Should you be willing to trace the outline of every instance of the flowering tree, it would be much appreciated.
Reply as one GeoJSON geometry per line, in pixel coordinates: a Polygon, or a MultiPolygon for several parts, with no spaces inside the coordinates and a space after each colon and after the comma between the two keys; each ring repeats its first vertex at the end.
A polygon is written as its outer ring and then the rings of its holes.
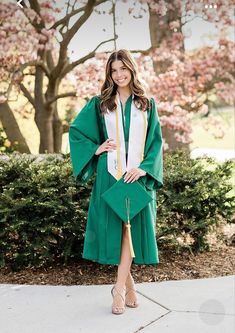
{"type": "MultiPolygon", "coordinates": [[[[93,57],[98,47],[112,39],[101,42],[96,48],[85,56],[72,62],[70,60],[68,56],[68,47],[70,42],[74,36],[88,19],[96,7],[106,0],[68,1],[66,4],[65,13],[60,19],[56,20],[56,14],[62,11],[57,7],[56,1],[30,0],[25,4],[29,6],[20,9],[16,3],[3,2],[0,6],[1,24],[0,36],[2,48],[0,55],[0,60],[3,65],[0,72],[0,76],[3,86],[0,101],[2,103],[6,102],[13,92],[22,92],[35,110],[35,121],[40,133],[40,152],[60,152],[63,127],[58,114],[57,103],[59,99],[76,95],[76,90],[60,92],[60,87],[67,74],[74,68],[88,59],[93,57]],[[27,80],[27,77],[33,77],[33,80],[27,80]]],[[[3,112],[7,108],[2,108],[3,112]]]]}
{"type": "MultiPolygon", "coordinates": [[[[216,4],[209,4],[205,1],[195,1],[189,0],[185,1],[175,0],[156,1],[142,0],[141,3],[147,4],[149,15],[149,21],[151,44],[152,48],[150,53],[152,60],[150,66],[144,65],[149,68],[143,72],[153,94],[157,100],[163,128],[163,134],[165,141],[165,148],[173,149],[184,146],[191,142],[190,136],[191,130],[191,116],[190,111],[204,113],[208,113],[208,103],[211,103],[210,97],[215,94],[227,103],[231,105],[234,101],[234,43],[227,40],[226,35],[227,29],[234,25],[233,18],[234,1],[230,0],[216,1],[216,4]],[[187,37],[187,23],[197,18],[213,23],[218,32],[218,45],[215,47],[204,47],[198,50],[191,52],[185,52],[185,41],[187,37]]],[[[209,120],[215,125],[218,133],[222,134],[220,125],[211,114],[209,120]]],[[[141,60],[145,61],[142,56],[141,60]]]]}
{"type": "MultiPolygon", "coordinates": [[[[138,62],[144,64],[143,78],[149,83],[150,90],[158,102],[158,109],[161,116],[161,123],[163,127],[163,136],[166,132],[166,128],[174,133],[174,136],[165,137],[170,148],[175,147],[175,140],[186,144],[191,142],[190,136],[191,130],[191,114],[197,112],[203,115],[207,115],[209,111],[207,106],[213,104],[214,96],[215,95],[226,103],[232,105],[235,97],[233,86],[234,86],[234,66],[233,43],[227,40],[219,39],[219,48],[205,47],[190,53],[184,53],[182,57],[181,51],[175,51],[168,54],[169,66],[167,71],[156,76],[152,63],[152,58],[161,59],[162,55],[166,60],[166,55],[161,54],[161,48],[154,50],[151,54],[151,58],[144,57],[142,55],[138,62]]],[[[215,119],[210,115],[209,119],[215,127],[215,129],[218,137],[223,135],[219,122],[215,123],[215,119]]]]}

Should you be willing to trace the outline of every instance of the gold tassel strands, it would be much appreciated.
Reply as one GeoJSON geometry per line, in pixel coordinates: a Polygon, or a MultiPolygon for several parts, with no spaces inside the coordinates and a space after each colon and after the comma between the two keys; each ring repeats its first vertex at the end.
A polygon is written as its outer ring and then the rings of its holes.
{"type": "Polygon", "coordinates": [[[126,205],[127,215],[127,219],[128,223],[126,224],[125,225],[127,229],[128,235],[129,244],[130,252],[132,258],[136,256],[135,255],[132,241],[131,232],[130,216],[129,218],[130,212],[130,199],[128,198],[126,198],[126,205]]]}

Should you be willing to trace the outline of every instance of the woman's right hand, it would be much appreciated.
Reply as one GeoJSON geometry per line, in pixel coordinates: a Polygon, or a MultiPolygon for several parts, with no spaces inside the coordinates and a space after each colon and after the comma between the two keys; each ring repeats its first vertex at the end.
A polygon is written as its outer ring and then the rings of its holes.
{"type": "Polygon", "coordinates": [[[107,152],[111,152],[116,149],[116,145],[113,141],[115,140],[111,139],[107,139],[104,143],[100,145],[98,149],[96,150],[95,155],[99,155],[104,152],[107,151],[107,152]]]}

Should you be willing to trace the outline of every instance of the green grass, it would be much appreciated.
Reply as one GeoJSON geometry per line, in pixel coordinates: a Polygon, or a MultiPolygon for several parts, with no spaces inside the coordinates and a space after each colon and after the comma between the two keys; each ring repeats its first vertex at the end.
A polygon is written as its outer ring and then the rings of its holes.
{"type": "Polygon", "coordinates": [[[221,116],[222,124],[225,134],[223,138],[219,139],[214,138],[212,133],[213,129],[211,127],[209,132],[205,130],[204,126],[206,122],[206,118],[202,118],[198,115],[195,115],[192,120],[193,133],[192,134],[193,143],[189,145],[191,150],[195,148],[203,148],[226,149],[235,149],[235,143],[234,145],[235,140],[234,125],[235,124],[234,109],[233,107],[227,107],[225,108],[221,108],[212,111],[212,114],[216,116],[221,116]]]}

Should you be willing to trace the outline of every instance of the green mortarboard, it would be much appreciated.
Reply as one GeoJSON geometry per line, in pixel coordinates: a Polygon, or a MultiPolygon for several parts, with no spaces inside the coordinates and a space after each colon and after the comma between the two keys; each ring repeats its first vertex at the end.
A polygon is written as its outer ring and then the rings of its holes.
{"type": "Polygon", "coordinates": [[[130,250],[133,258],[135,256],[134,254],[131,237],[130,226],[130,220],[140,212],[152,199],[151,195],[147,193],[143,186],[137,181],[130,183],[125,183],[123,177],[115,183],[112,187],[102,194],[102,197],[106,202],[112,209],[121,219],[125,223],[129,230],[130,250]]]}
{"type": "Polygon", "coordinates": [[[136,215],[152,200],[152,196],[149,194],[147,192],[141,184],[137,181],[130,183],[125,183],[123,177],[118,181],[110,188],[102,194],[102,197],[106,202],[113,210],[122,220],[123,222],[128,223],[128,213],[126,203],[126,199],[129,199],[130,205],[130,209],[129,218],[132,219],[136,215]]]}

